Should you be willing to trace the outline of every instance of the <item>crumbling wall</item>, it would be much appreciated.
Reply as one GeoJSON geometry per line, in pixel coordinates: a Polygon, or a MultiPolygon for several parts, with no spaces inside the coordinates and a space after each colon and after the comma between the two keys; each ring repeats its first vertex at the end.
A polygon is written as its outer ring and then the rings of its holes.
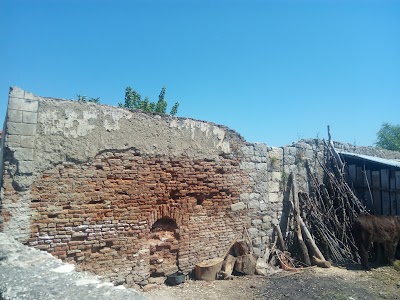
{"type": "Polygon", "coordinates": [[[249,236],[255,253],[261,255],[274,239],[274,224],[279,225],[285,235],[290,209],[290,188],[287,184],[290,173],[295,174],[299,191],[308,191],[307,164],[318,178],[324,175],[318,163],[323,161],[323,148],[320,140],[303,140],[286,147],[270,147],[261,143],[248,143],[229,128],[201,121],[127,110],[115,107],[35,96],[18,88],[11,88],[3,135],[0,164],[2,172],[1,181],[0,230],[31,246],[48,252],[66,261],[76,263],[78,267],[109,278],[115,282],[130,285],[161,282],[164,275],[179,270],[189,274],[196,263],[222,255],[234,239],[249,236]]]}
{"type": "Polygon", "coordinates": [[[242,157],[241,148],[245,143],[239,135],[225,127],[201,121],[145,113],[138,111],[132,112],[119,108],[72,101],[39,97],[13,87],[10,91],[8,111],[5,128],[4,165],[1,205],[1,225],[3,231],[34,247],[47,251],[64,260],[77,263],[80,268],[108,277],[115,282],[144,285],[152,281],[151,277],[163,276],[178,270],[188,273],[199,261],[220,256],[244,228],[249,226],[248,206],[235,211],[241,194],[249,190],[247,173],[240,168],[242,157]],[[164,222],[174,224],[174,229],[155,226],[164,222]]]}

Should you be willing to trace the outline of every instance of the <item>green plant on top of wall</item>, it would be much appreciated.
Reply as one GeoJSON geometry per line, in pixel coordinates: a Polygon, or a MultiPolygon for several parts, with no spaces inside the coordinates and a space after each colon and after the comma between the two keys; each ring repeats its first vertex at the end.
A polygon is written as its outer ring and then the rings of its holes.
{"type": "Polygon", "coordinates": [[[96,98],[88,97],[84,95],[79,95],[78,93],[77,97],[77,101],[80,102],[88,102],[95,103],[99,104],[100,102],[100,98],[98,97],[96,98]]]}
{"type": "MultiPolygon", "coordinates": [[[[166,88],[163,86],[159,95],[159,100],[156,102],[151,102],[148,97],[142,98],[140,94],[130,87],[128,86],[125,90],[125,99],[124,103],[118,103],[118,106],[121,107],[131,109],[139,109],[148,112],[166,114],[167,105],[167,101],[165,99],[166,88]]],[[[176,115],[178,111],[179,106],[179,102],[176,102],[171,109],[169,115],[176,115]]]]}

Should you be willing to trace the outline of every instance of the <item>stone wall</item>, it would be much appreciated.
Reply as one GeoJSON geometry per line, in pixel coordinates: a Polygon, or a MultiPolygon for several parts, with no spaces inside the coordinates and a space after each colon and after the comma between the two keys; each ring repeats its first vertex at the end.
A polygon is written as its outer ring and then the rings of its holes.
{"type": "MultiPolygon", "coordinates": [[[[322,140],[303,140],[286,147],[275,148],[259,143],[248,143],[229,128],[207,122],[127,110],[115,107],[35,96],[18,88],[11,88],[1,147],[1,190],[0,227],[2,231],[33,247],[46,251],[66,261],[76,263],[79,269],[88,270],[117,282],[131,286],[162,282],[165,275],[179,270],[189,274],[197,262],[221,256],[235,239],[245,237],[244,228],[248,233],[255,253],[260,256],[274,239],[273,225],[278,223],[285,235],[287,225],[290,191],[287,185],[289,174],[294,173],[300,191],[308,191],[306,162],[319,178],[323,175],[318,163],[323,157],[322,140]]],[[[345,149],[352,146],[340,144],[345,149]]]]}

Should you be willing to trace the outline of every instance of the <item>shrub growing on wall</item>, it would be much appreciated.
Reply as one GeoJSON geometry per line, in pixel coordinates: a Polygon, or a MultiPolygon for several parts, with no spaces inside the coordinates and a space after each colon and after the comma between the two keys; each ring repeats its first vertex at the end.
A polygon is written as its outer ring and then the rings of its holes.
{"type": "MultiPolygon", "coordinates": [[[[163,86],[159,95],[159,100],[156,102],[151,102],[148,97],[142,99],[141,95],[129,86],[125,90],[125,99],[124,103],[118,103],[118,106],[130,109],[139,109],[148,112],[159,113],[166,114],[167,105],[167,101],[165,99],[166,88],[163,86]]],[[[179,106],[179,102],[176,102],[173,106],[169,114],[172,115],[176,115],[179,106]]]]}

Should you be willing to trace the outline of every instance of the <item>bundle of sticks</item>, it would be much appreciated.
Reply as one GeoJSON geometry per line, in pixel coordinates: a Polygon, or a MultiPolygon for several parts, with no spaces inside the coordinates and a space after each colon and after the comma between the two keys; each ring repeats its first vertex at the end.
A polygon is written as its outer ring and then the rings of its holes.
{"type": "Polygon", "coordinates": [[[321,253],[335,263],[344,263],[353,261],[358,262],[359,259],[357,253],[352,232],[352,225],[355,218],[361,213],[366,212],[366,208],[353,192],[346,180],[344,165],[334,148],[332,142],[326,143],[324,140],[324,148],[325,150],[324,161],[318,161],[324,173],[322,184],[308,164],[306,164],[309,181],[309,193],[303,192],[298,193],[300,209],[305,225],[310,231],[315,240],[317,248],[321,249],[321,253]]]}

